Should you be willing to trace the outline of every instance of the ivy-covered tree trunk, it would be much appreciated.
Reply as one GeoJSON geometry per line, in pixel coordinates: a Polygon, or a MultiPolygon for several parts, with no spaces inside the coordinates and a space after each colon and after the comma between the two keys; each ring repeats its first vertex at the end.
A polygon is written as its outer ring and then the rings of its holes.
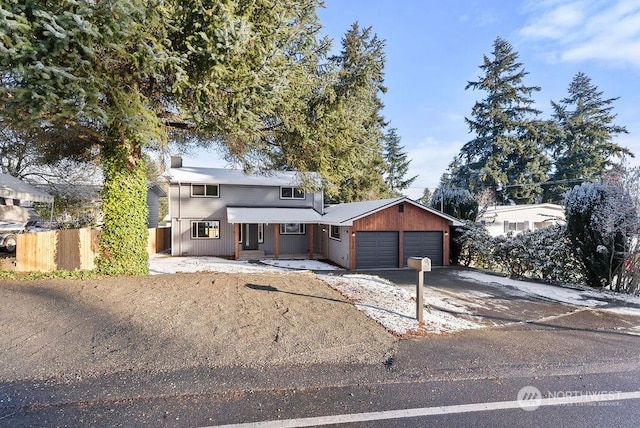
{"type": "Polygon", "coordinates": [[[147,247],[148,235],[147,226],[148,208],[146,204],[146,195],[147,187],[145,166],[140,157],[141,151],[140,147],[128,141],[120,141],[115,139],[108,142],[102,151],[102,163],[105,180],[101,195],[104,224],[100,239],[100,257],[98,261],[98,271],[111,275],[148,275],[148,256],[147,247]]]}

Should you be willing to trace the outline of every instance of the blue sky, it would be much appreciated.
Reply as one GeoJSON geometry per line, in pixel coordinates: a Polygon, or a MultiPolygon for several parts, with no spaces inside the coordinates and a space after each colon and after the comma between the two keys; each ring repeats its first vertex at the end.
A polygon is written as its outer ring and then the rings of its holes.
{"type": "MultiPolygon", "coordinates": [[[[419,176],[406,194],[410,197],[418,198],[426,187],[434,189],[447,166],[470,137],[463,117],[469,116],[474,102],[483,98],[485,93],[463,89],[467,82],[479,76],[483,55],[490,55],[493,41],[499,36],[511,42],[528,74],[524,84],[543,87],[536,95],[537,108],[543,111],[542,118],[549,118],[551,100],[558,101],[567,95],[567,89],[576,72],[584,72],[603,93],[604,98],[621,97],[614,104],[614,112],[618,114],[616,123],[627,127],[629,134],[620,136],[616,141],[640,156],[640,0],[541,0],[527,1],[481,0],[325,0],[325,8],[318,11],[324,34],[332,38],[337,51],[340,47],[340,40],[353,22],[358,21],[361,27],[371,26],[379,38],[386,40],[385,84],[389,91],[381,97],[385,105],[383,115],[398,132],[412,162],[410,174],[419,176]]],[[[185,165],[202,166],[208,156],[185,156],[185,165]]]]}

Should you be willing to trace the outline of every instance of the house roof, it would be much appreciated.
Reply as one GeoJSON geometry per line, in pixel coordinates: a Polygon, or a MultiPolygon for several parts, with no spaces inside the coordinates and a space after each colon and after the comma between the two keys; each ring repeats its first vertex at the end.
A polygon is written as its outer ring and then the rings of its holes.
{"type": "Polygon", "coordinates": [[[227,218],[229,223],[300,223],[313,224],[320,223],[322,218],[321,214],[311,208],[295,208],[273,207],[227,207],[227,218]]]}
{"type": "Polygon", "coordinates": [[[325,213],[322,217],[322,223],[343,226],[352,226],[354,221],[400,203],[408,203],[436,215],[449,221],[452,226],[461,226],[464,224],[459,220],[446,214],[423,205],[405,197],[358,202],[346,203],[328,207],[325,209],[325,213]]]}
{"type": "MultiPolygon", "coordinates": [[[[303,174],[293,171],[285,171],[273,172],[262,174],[245,174],[242,170],[218,168],[186,167],[168,169],[161,177],[172,183],[192,183],[205,184],[209,183],[222,184],[250,185],[263,186],[298,186],[302,184],[302,178],[303,174]]],[[[317,173],[304,173],[304,175],[309,177],[313,180],[319,181],[320,177],[317,173]]]]}
{"type": "Polygon", "coordinates": [[[147,186],[148,192],[151,192],[155,194],[159,197],[167,197],[167,196],[166,192],[155,183],[151,182],[147,182],[147,186]]]}
{"type": "Polygon", "coordinates": [[[54,197],[17,178],[7,174],[0,173],[0,197],[11,199],[24,200],[36,202],[42,202],[51,203],[54,201],[54,197]]]}
{"type": "Polygon", "coordinates": [[[227,218],[229,223],[289,223],[324,224],[344,226],[352,226],[354,221],[400,203],[409,203],[431,213],[447,220],[454,226],[459,226],[463,224],[460,220],[420,204],[405,197],[398,198],[347,203],[327,207],[323,215],[311,208],[265,207],[227,207],[227,218]]]}
{"type": "Polygon", "coordinates": [[[564,212],[565,208],[564,206],[555,204],[547,203],[540,204],[533,204],[511,205],[507,205],[491,206],[487,207],[486,212],[489,213],[500,213],[517,211],[521,211],[541,209],[546,209],[551,210],[560,211],[564,212]]]}

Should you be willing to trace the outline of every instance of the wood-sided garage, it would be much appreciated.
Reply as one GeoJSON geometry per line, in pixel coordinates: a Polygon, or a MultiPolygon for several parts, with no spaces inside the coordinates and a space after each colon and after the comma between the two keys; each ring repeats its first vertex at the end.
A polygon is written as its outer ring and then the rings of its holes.
{"type": "Polygon", "coordinates": [[[348,267],[357,270],[406,267],[408,257],[430,257],[434,266],[445,266],[449,264],[449,245],[450,227],[462,225],[459,220],[406,198],[396,198],[384,200],[360,202],[340,205],[328,210],[325,216],[328,224],[337,225],[344,229],[343,236],[349,236],[348,257],[348,267]]]}

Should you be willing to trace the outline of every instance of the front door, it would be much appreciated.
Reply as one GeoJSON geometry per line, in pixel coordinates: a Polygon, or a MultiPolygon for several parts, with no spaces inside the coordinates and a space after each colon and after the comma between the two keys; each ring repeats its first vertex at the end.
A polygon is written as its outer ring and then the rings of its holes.
{"type": "Polygon", "coordinates": [[[258,224],[243,224],[243,235],[242,250],[258,250],[258,224]]]}

